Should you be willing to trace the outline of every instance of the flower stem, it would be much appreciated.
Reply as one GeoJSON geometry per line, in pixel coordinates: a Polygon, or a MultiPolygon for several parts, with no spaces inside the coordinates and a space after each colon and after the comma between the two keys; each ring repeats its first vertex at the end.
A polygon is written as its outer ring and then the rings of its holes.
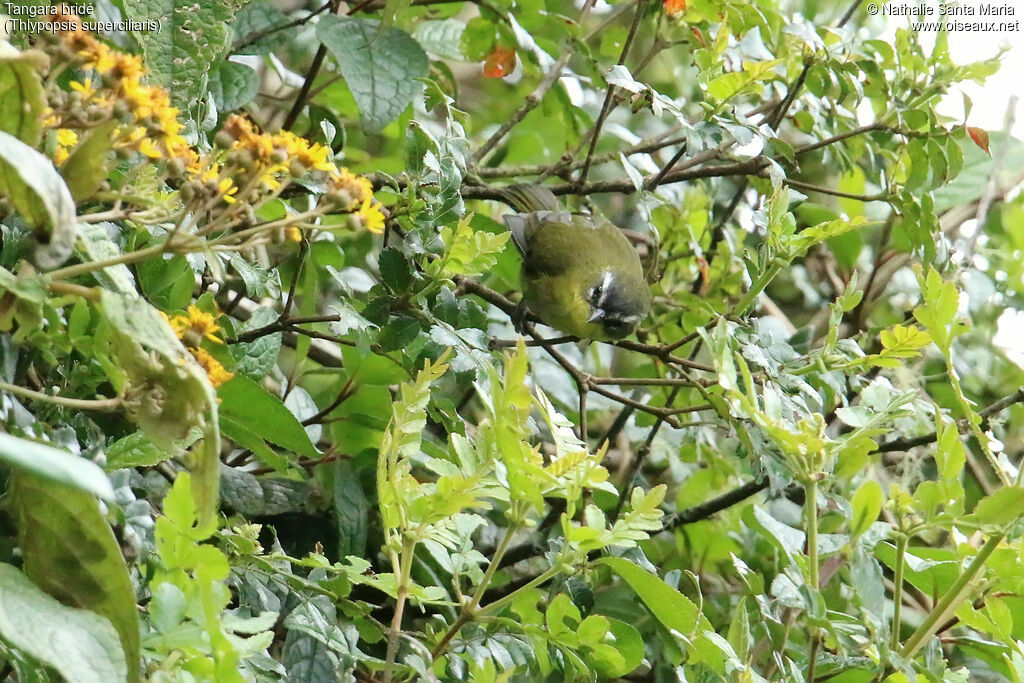
{"type": "Polygon", "coordinates": [[[817,503],[816,498],[818,481],[813,473],[805,484],[805,519],[807,534],[808,576],[807,581],[814,590],[819,589],[819,560],[817,532],[818,528],[817,511],[817,503]]]}
{"type": "Polygon", "coordinates": [[[901,534],[897,541],[894,573],[893,612],[891,627],[891,647],[892,651],[898,651],[900,640],[901,612],[905,555],[909,538],[905,534],[901,534]]]}
{"type": "Polygon", "coordinates": [[[0,382],[0,390],[34,400],[38,400],[65,407],[83,410],[109,411],[122,407],[123,399],[119,397],[100,399],[77,399],[51,395],[8,383],[0,382]]]}

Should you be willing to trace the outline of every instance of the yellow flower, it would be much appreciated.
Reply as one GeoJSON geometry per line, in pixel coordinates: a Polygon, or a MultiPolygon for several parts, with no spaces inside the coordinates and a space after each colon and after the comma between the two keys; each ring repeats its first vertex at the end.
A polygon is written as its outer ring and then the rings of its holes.
{"type": "Polygon", "coordinates": [[[233,203],[237,200],[234,196],[238,191],[238,187],[235,186],[231,178],[225,178],[220,180],[218,185],[220,194],[225,202],[229,203],[233,203]]]}
{"type": "Polygon", "coordinates": [[[69,84],[72,90],[76,91],[82,94],[85,99],[91,98],[96,92],[96,89],[93,87],[92,78],[85,78],[82,82],[72,81],[69,84]]]}
{"type": "Polygon", "coordinates": [[[285,229],[285,236],[287,240],[295,242],[301,242],[302,238],[302,233],[300,229],[294,226],[290,226],[285,229]]]}
{"type": "Polygon", "coordinates": [[[75,146],[78,142],[78,138],[77,133],[72,130],[63,128],[57,130],[57,141],[58,145],[68,148],[75,146]]]}
{"type": "Polygon", "coordinates": [[[332,190],[335,192],[341,192],[348,195],[351,199],[353,203],[345,210],[350,210],[356,206],[360,205],[368,198],[372,196],[372,185],[368,179],[354,174],[346,168],[341,168],[331,178],[332,190]]]}
{"type": "Polygon", "coordinates": [[[374,233],[379,233],[383,232],[385,219],[378,205],[371,204],[371,197],[367,196],[358,212],[358,215],[362,221],[364,227],[374,233]]]}
{"type": "Polygon", "coordinates": [[[198,348],[204,338],[217,343],[224,343],[214,333],[221,329],[217,324],[215,315],[203,311],[194,305],[189,305],[185,314],[179,314],[172,316],[163,315],[185,345],[192,348],[198,348]]]}
{"type": "Polygon", "coordinates": [[[58,166],[62,165],[69,157],[69,150],[78,143],[78,137],[76,132],[70,129],[62,128],[56,131],[56,137],[57,147],[54,153],[54,163],[58,166]]]}
{"type": "Polygon", "coordinates": [[[235,375],[233,373],[225,369],[223,365],[204,349],[200,348],[191,348],[190,350],[195,359],[204,369],[211,384],[216,388],[228,381],[235,375]]]}

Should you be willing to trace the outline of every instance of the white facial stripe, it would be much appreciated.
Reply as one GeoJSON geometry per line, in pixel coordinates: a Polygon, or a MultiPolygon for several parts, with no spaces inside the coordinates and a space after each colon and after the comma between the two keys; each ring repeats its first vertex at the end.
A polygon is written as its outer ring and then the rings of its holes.
{"type": "Polygon", "coordinates": [[[605,271],[603,274],[599,290],[600,294],[595,307],[599,309],[603,308],[605,301],[610,291],[614,276],[611,271],[605,271]]]}

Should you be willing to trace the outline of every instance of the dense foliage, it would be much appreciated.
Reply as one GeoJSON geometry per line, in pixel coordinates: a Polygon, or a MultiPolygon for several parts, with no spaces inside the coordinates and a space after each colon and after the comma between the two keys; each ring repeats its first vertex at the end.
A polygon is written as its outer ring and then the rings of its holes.
{"type": "Polygon", "coordinates": [[[959,82],[991,76],[999,63],[954,64],[944,31],[925,37],[870,16],[861,2],[653,0],[373,0],[280,8],[274,2],[101,0],[98,17],[161,23],[161,30],[97,35],[66,10],[61,31],[14,34],[0,52],[0,446],[3,499],[0,553],[0,677],[21,681],[509,681],[576,680],[1024,681],[1024,486],[1021,472],[1024,371],[993,342],[1003,311],[1023,305],[1024,197],[1013,193],[1024,145],[979,129],[937,114],[934,106],[959,82]],[[501,187],[516,182],[544,183],[574,211],[604,214],[626,230],[652,275],[653,310],[634,337],[615,343],[568,340],[517,311],[519,258],[502,224],[501,187]]]}

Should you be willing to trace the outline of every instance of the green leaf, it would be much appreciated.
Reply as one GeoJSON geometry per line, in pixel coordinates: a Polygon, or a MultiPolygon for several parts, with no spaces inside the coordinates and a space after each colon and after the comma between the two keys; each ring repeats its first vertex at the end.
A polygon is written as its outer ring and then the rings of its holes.
{"type": "Polygon", "coordinates": [[[312,458],[319,457],[319,453],[311,442],[305,429],[281,401],[251,380],[241,375],[237,375],[229,381],[219,387],[220,410],[223,415],[246,427],[252,432],[270,442],[299,454],[312,458]]]}
{"type": "Polygon", "coordinates": [[[0,131],[8,133],[30,146],[38,146],[42,135],[44,112],[46,105],[40,74],[46,65],[46,59],[42,52],[34,50],[19,52],[6,43],[0,49],[0,131]]]}
{"type": "Polygon", "coordinates": [[[70,256],[77,233],[77,227],[75,203],[63,179],[46,157],[8,133],[0,131],[0,194],[4,195],[25,221],[40,237],[41,244],[36,250],[35,257],[37,265],[44,269],[51,269],[61,264],[70,256]]]}
{"type": "Polygon", "coordinates": [[[392,405],[392,415],[383,439],[378,456],[377,473],[378,504],[387,534],[401,526],[405,520],[407,508],[414,502],[411,498],[412,491],[419,489],[418,484],[410,473],[408,459],[419,453],[423,431],[426,426],[426,407],[429,400],[431,383],[447,372],[446,353],[434,363],[427,361],[414,380],[401,385],[399,395],[392,405]]]}
{"type": "Polygon", "coordinates": [[[50,481],[66,484],[108,501],[114,501],[114,492],[109,480],[101,468],[93,462],[54,447],[0,433],[0,459],[20,470],[33,473],[50,481]]]}
{"type": "Polygon", "coordinates": [[[427,52],[442,58],[463,61],[463,53],[460,49],[461,38],[467,24],[463,21],[455,18],[449,18],[442,20],[427,20],[419,22],[413,32],[413,36],[427,52]]]}
{"type": "Polygon", "coordinates": [[[617,667],[595,663],[601,676],[611,679],[620,678],[630,673],[642,663],[645,651],[644,641],[638,630],[626,622],[611,618],[607,618],[609,634],[615,639],[609,644],[622,656],[623,663],[617,667]]]}
{"type": "Polygon", "coordinates": [[[186,0],[124,0],[124,13],[128,19],[153,23],[159,30],[139,30],[131,33],[142,47],[146,64],[155,82],[168,90],[174,104],[184,111],[190,111],[195,103],[206,94],[209,75],[214,64],[227,46],[232,20],[242,2],[235,0],[207,0],[197,3],[186,0]]]}
{"type": "Polygon", "coordinates": [[[11,480],[10,495],[18,528],[19,540],[27,575],[44,591],[67,605],[91,610],[109,620],[119,635],[131,680],[136,680],[140,655],[139,630],[134,591],[121,550],[94,497],[80,490],[25,471],[14,471],[11,480]]]}
{"type": "Polygon", "coordinates": [[[1024,517],[1024,487],[1016,486],[1006,486],[981,499],[968,519],[979,525],[987,527],[1001,528],[1024,517]]]}
{"type": "MultiPolygon", "coordinates": [[[[235,361],[234,371],[256,381],[262,380],[276,364],[282,344],[283,332],[273,332],[262,336],[250,342],[240,342],[229,345],[230,352],[235,361]]],[[[280,315],[269,307],[260,307],[255,309],[249,319],[238,329],[239,333],[258,329],[275,322],[280,315]]]]}
{"type": "Polygon", "coordinates": [[[460,219],[455,227],[446,226],[441,229],[441,237],[447,248],[442,258],[428,264],[427,271],[436,277],[443,273],[450,276],[457,275],[479,276],[489,271],[496,264],[498,256],[504,249],[510,236],[509,232],[492,233],[481,230],[474,230],[471,226],[472,214],[460,219]]]}
{"type": "Polygon", "coordinates": [[[196,495],[201,517],[205,522],[216,513],[219,479],[220,436],[216,395],[202,368],[180,342],[167,322],[154,307],[141,297],[128,297],[102,288],[98,309],[112,332],[108,335],[109,355],[116,360],[116,368],[107,369],[110,379],[129,401],[131,418],[156,445],[169,451],[195,427],[203,432],[203,438],[188,455],[185,462],[195,476],[193,491],[196,495]]]}
{"type": "Polygon", "coordinates": [[[259,91],[259,78],[254,70],[248,65],[224,59],[211,73],[209,83],[209,88],[219,113],[224,114],[239,109],[253,100],[259,91]]]}
{"type": "Polygon", "coordinates": [[[115,630],[107,619],[89,611],[65,607],[41,591],[18,570],[8,564],[0,564],[0,637],[13,648],[54,669],[66,680],[78,683],[108,683],[127,680],[129,669],[115,630]]]}
{"type": "Polygon", "coordinates": [[[458,45],[462,55],[469,61],[482,61],[494,48],[497,35],[494,23],[483,16],[471,18],[460,34],[458,45]]]}
{"type": "Polygon", "coordinates": [[[79,142],[74,148],[60,170],[74,199],[79,202],[90,198],[107,178],[109,167],[108,157],[115,139],[114,133],[121,122],[112,120],[95,127],[88,133],[82,133],[79,142]]]}
{"type": "Polygon", "coordinates": [[[106,451],[107,460],[105,468],[109,471],[123,468],[136,467],[150,467],[173,457],[180,456],[202,436],[201,430],[193,429],[185,439],[176,443],[174,448],[170,451],[165,450],[153,443],[145,433],[141,431],[136,432],[114,442],[106,451]]]}
{"type": "MultiPolygon", "coordinates": [[[[116,231],[120,229],[109,221],[89,224],[81,224],[79,228],[81,236],[76,249],[84,261],[98,261],[118,256],[122,253],[120,249],[112,240],[108,231],[116,231]]],[[[126,264],[115,264],[94,272],[93,275],[104,287],[129,297],[134,297],[138,293],[134,276],[126,264]]]]}
{"type": "Polygon", "coordinates": [[[236,14],[232,29],[234,40],[231,53],[243,55],[264,55],[288,44],[294,37],[298,27],[286,26],[289,22],[288,16],[268,1],[250,2],[236,14]]]}
{"type": "Polygon", "coordinates": [[[864,533],[877,519],[883,504],[883,494],[880,484],[872,479],[863,483],[854,494],[851,501],[852,515],[850,526],[850,533],[855,536],[864,533]]]}
{"type": "Polygon", "coordinates": [[[397,294],[402,294],[407,290],[412,282],[413,276],[411,267],[400,250],[394,247],[386,247],[381,253],[378,260],[381,282],[393,292],[397,294]]]}
{"type": "Polygon", "coordinates": [[[602,557],[594,563],[607,565],[629,585],[663,626],[671,630],[675,630],[684,635],[690,634],[697,628],[700,612],[695,604],[677,590],[670,586],[657,576],[649,573],[626,559],[619,557],[602,557]]]}
{"type": "Polygon", "coordinates": [[[290,469],[289,459],[273,450],[261,436],[247,425],[240,422],[234,417],[226,415],[220,415],[220,422],[223,435],[235,442],[238,446],[250,450],[258,461],[278,472],[284,473],[290,469]]]}
{"type": "Polygon", "coordinates": [[[363,490],[356,472],[348,460],[339,458],[335,461],[334,482],[334,512],[339,534],[338,543],[338,556],[354,555],[362,556],[366,551],[367,531],[369,516],[369,503],[363,490]]]}
{"type": "Polygon", "coordinates": [[[428,68],[428,57],[416,41],[407,33],[393,26],[383,27],[379,21],[370,19],[358,19],[331,15],[323,17],[317,25],[317,36],[335,58],[359,108],[364,128],[371,132],[380,130],[399,115],[412,100],[420,87],[416,80],[426,75],[428,68]]]}

